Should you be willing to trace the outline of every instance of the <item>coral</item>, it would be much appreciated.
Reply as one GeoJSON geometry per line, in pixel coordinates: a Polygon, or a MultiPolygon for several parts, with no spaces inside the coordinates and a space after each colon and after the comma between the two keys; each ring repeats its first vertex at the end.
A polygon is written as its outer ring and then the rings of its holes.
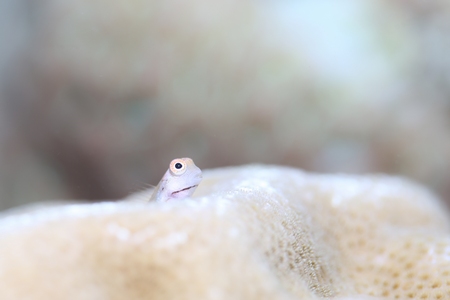
{"type": "Polygon", "coordinates": [[[405,180],[388,176],[324,175],[306,173],[296,169],[276,166],[252,165],[204,171],[204,180],[191,200],[165,203],[146,203],[151,190],[134,195],[120,202],[59,205],[3,215],[0,223],[0,299],[321,299],[448,299],[450,295],[450,242],[449,238],[450,222],[441,202],[426,190],[405,180]]]}

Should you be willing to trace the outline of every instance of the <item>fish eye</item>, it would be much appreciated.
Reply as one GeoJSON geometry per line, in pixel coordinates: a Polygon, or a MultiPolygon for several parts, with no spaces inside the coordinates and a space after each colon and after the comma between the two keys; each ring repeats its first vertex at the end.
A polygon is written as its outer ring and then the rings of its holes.
{"type": "Polygon", "coordinates": [[[174,159],[171,163],[169,168],[171,173],[174,175],[178,176],[183,174],[186,170],[186,163],[181,159],[174,159]]]}

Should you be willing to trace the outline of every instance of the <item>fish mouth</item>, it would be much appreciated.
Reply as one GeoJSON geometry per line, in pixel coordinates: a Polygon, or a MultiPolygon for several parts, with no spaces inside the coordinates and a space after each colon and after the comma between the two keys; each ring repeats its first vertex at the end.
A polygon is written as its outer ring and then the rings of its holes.
{"type": "Polygon", "coordinates": [[[190,186],[180,190],[173,192],[172,195],[185,191],[189,190],[193,188],[195,188],[199,185],[192,185],[194,186],[190,186]]]}

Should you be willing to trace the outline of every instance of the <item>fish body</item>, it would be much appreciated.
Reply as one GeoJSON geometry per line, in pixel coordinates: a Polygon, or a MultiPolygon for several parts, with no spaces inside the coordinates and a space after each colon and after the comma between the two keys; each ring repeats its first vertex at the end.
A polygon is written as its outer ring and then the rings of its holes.
{"type": "Polygon", "coordinates": [[[174,199],[183,199],[191,196],[201,181],[202,179],[202,171],[194,163],[192,159],[188,158],[180,158],[172,160],[170,164],[169,168],[164,175],[151,196],[150,201],[165,202],[174,199]]]}

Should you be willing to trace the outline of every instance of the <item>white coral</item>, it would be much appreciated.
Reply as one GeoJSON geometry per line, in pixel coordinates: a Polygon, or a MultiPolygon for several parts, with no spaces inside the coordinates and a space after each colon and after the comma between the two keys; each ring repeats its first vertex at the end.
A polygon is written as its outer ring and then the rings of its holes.
{"type": "MultiPolygon", "coordinates": [[[[370,299],[374,297],[405,299],[445,299],[450,297],[449,220],[440,202],[425,190],[402,179],[380,176],[356,176],[308,174],[292,168],[272,166],[246,166],[205,171],[204,180],[192,200],[163,204],[134,201],[60,206],[3,217],[0,225],[0,299],[315,299],[325,297],[340,299],[370,299]]],[[[143,193],[132,198],[147,198],[143,193]]]]}

